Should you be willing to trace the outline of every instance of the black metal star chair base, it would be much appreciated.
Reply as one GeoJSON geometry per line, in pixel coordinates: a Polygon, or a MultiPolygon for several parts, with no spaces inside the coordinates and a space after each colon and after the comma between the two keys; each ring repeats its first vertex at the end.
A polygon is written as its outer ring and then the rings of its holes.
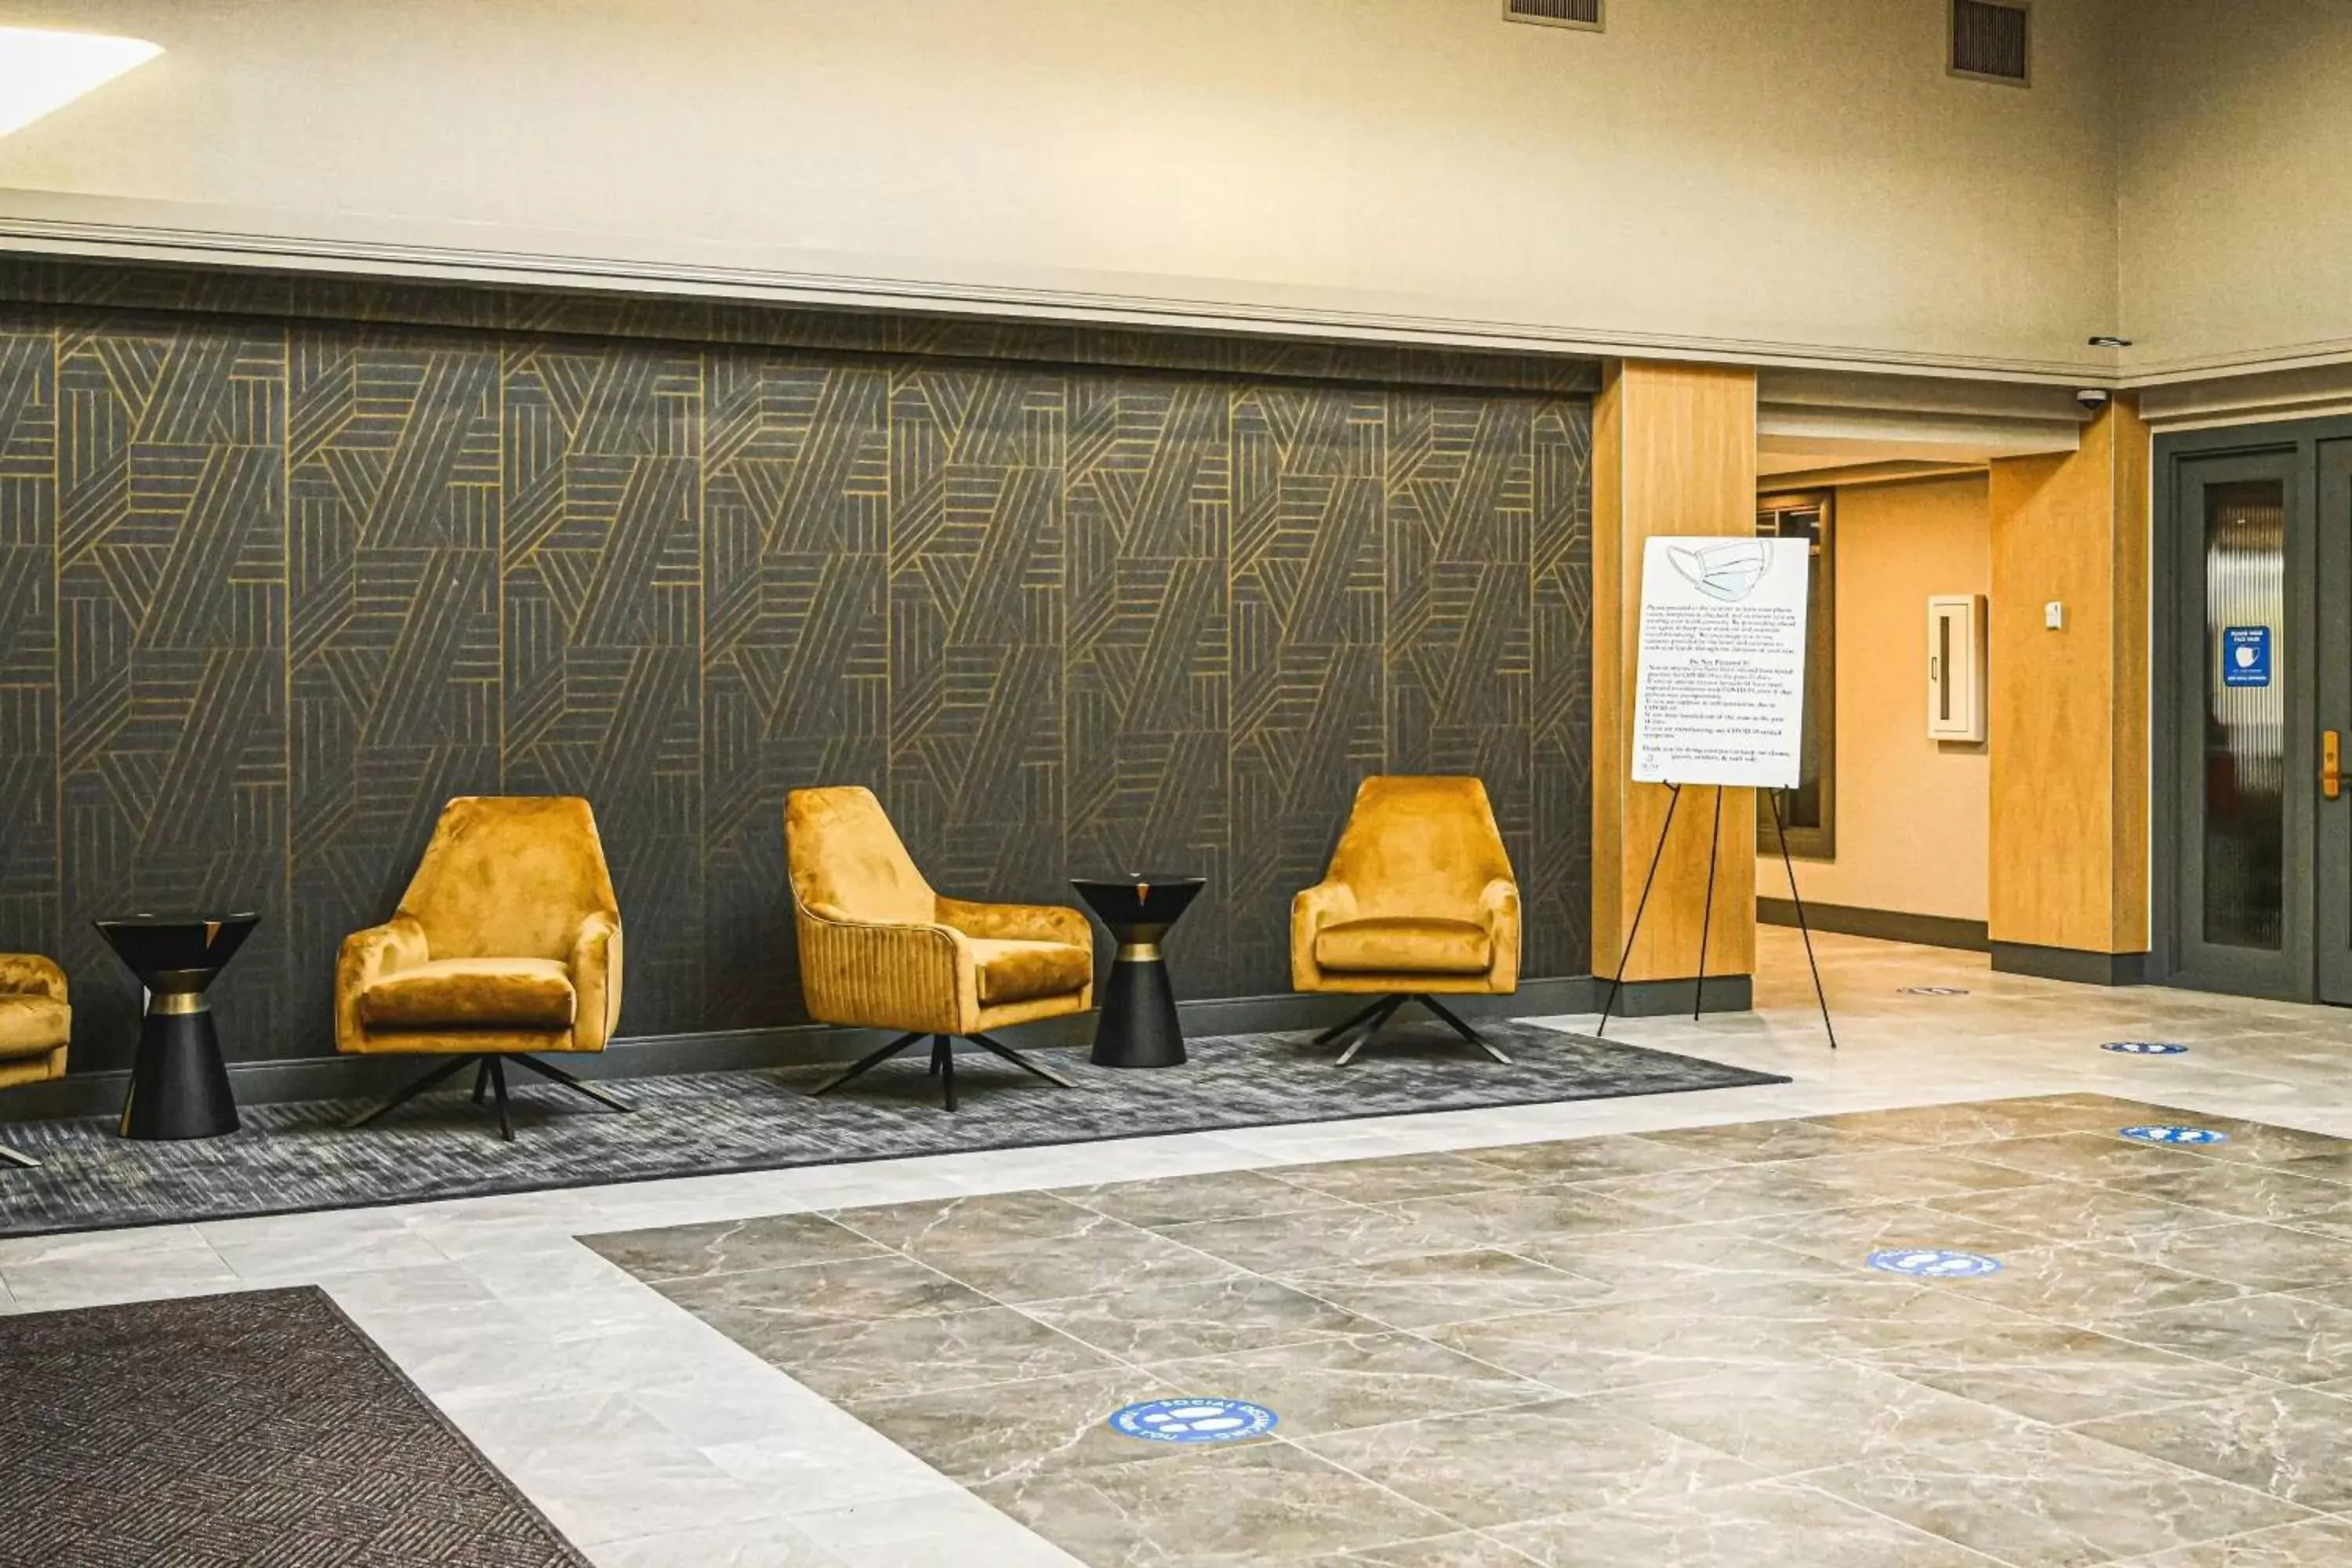
{"type": "MultiPolygon", "coordinates": [[[[810,1091],[813,1096],[823,1096],[928,1037],[919,1030],[901,1036],[825,1080],[810,1091]]],[[[952,1042],[957,1037],[931,1033],[930,1075],[941,1080],[945,1110],[956,1111],[958,1104],[952,1042]]],[[[1022,1053],[982,1034],[961,1037],[1029,1073],[1064,1089],[1076,1087],[1071,1080],[1042,1066],[1022,1053]]]]}
{"type": "Polygon", "coordinates": [[[477,1106],[484,1102],[486,1091],[494,1091],[499,1137],[506,1142],[515,1141],[504,1065],[509,1060],[616,1112],[633,1112],[633,1105],[562,1069],[527,1055],[513,1053],[487,1053],[455,1057],[431,1069],[384,1101],[344,1122],[347,1131],[366,1126],[472,1065],[477,1070],[472,1098],[477,1106]]]}
{"type": "Polygon", "coordinates": [[[25,1169],[40,1169],[43,1163],[37,1158],[4,1144],[0,1144],[0,1166],[10,1166],[25,1169]]]}
{"type": "Polygon", "coordinates": [[[1408,1003],[1418,1002],[1465,1040],[1500,1064],[1511,1065],[1511,1058],[1436,1000],[1427,994],[1407,994],[1381,996],[1349,1018],[1315,1037],[1316,1046],[1328,1045],[1354,1031],[1361,1030],[1338,1058],[1335,1065],[1348,1066],[1395,1013],[1408,1003]]]}

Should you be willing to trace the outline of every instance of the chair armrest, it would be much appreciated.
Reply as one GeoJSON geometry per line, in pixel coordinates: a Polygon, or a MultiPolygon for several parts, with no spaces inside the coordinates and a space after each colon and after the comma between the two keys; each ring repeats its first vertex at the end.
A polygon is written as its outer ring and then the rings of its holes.
{"type": "Polygon", "coordinates": [[[367,986],[383,976],[428,961],[429,948],[423,927],[412,917],[398,914],[387,923],[352,933],[343,942],[339,954],[336,981],[337,1046],[341,1052],[363,1050],[364,1029],[359,1002],[367,986]]]}
{"type": "Polygon", "coordinates": [[[937,900],[938,921],[972,938],[1055,942],[1092,949],[1094,942],[1093,930],[1086,916],[1076,909],[1055,906],[968,902],[942,897],[937,900]]]}
{"type": "Polygon", "coordinates": [[[811,1018],[818,1023],[967,1036],[979,1026],[978,965],[963,932],[939,922],[887,922],[856,920],[833,905],[795,905],[803,1003],[811,1018]]]}
{"type": "Polygon", "coordinates": [[[1499,992],[1516,991],[1520,958],[1522,917],[1520,894],[1516,881],[1507,878],[1496,878],[1488,882],[1480,895],[1479,912],[1489,931],[1493,958],[1489,973],[1490,982],[1499,992]]]}
{"type": "Polygon", "coordinates": [[[1302,890],[1294,899],[1291,915],[1291,959],[1295,987],[1306,989],[1320,982],[1321,972],[1313,956],[1317,936],[1325,926],[1354,918],[1358,910],[1353,889],[1344,883],[1328,880],[1302,890]]]}
{"type": "Polygon", "coordinates": [[[0,953],[0,994],[45,996],[51,1001],[65,1003],[69,1001],[67,976],[54,961],[38,954],[0,953]]]}
{"type": "Polygon", "coordinates": [[[608,1044],[617,1025],[623,992],[623,936],[618,920],[600,910],[586,917],[574,936],[569,963],[575,995],[575,1011],[572,1027],[574,1049],[599,1052],[608,1044]]]}

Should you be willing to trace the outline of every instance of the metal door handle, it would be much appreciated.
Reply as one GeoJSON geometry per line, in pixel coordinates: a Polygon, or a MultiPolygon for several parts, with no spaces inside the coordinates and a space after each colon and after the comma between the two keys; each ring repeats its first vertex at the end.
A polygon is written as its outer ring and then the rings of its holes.
{"type": "Polygon", "coordinates": [[[2324,797],[2330,800],[2337,799],[2342,792],[2343,782],[2340,732],[2334,730],[2326,730],[2322,734],[2322,764],[2320,783],[2324,797]]]}

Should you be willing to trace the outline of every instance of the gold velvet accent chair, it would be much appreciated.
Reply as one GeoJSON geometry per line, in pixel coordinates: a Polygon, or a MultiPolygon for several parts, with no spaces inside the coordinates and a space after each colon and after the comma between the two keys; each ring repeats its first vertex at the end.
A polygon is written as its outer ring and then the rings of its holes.
{"type": "MultiPolygon", "coordinates": [[[[49,1080],[65,1075],[72,1022],[66,974],[56,963],[40,955],[0,953],[0,1089],[49,1080]]],[[[37,1169],[39,1160],[0,1143],[0,1163],[37,1169]]]]}
{"type": "Polygon", "coordinates": [[[633,1109],[621,1100],[537,1058],[539,1054],[602,1052],[615,1028],[622,1001],[622,931],[617,901],[589,802],[576,797],[483,796],[450,800],[391,921],[348,936],[341,951],[336,982],[337,1047],[343,1053],[436,1055],[451,1058],[347,1125],[362,1127],[472,1065],[475,1103],[494,1089],[500,1137],[513,1139],[506,1072],[509,1060],[618,1111],[633,1109]]]}
{"type": "Polygon", "coordinates": [[[1089,1010],[1095,969],[1092,929],[1085,914],[1071,908],[967,902],[938,894],[923,878],[871,790],[846,786],[794,791],[787,797],[785,820],[789,872],[805,1004],[812,1019],[829,1025],[893,1030],[898,1037],[814,1089],[823,1095],[929,1036],[931,1074],[940,1079],[946,1110],[957,1109],[952,1041],[961,1037],[1047,1081],[1070,1088],[1070,1081],[990,1037],[990,1030],[1089,1010]]]}
{"type": "Polygon", "coordinates": [[[1510,1059],[1436,1000],[1435,994],[1511,994],[1517,987],[1520,946],[1519,891],[1483,784],[1473,776],[1387,776],[1364,779],[1324,880],[1297,895],[1292,910],[1291,947],[1294,984],[1301,993],[1371,994],[1370,1004],[1317,1038],[1323,1045],[1357,1033],[1338,1061],[1348,1064],[1402,1005],[1415,1000],[1496,1061],[1510,1059]]]}

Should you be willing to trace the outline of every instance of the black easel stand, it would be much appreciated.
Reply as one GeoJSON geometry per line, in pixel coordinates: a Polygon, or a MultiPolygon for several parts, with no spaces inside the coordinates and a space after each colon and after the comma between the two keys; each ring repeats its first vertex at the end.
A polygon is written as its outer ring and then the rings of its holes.
{"type": "MultiPolygon", "coordinates": [[[[1682,786],[1669,783],[1670,800],[1643,890],[1593,1037],[1602,1037],[1622,990],[1623,978],[1670,833],[1682,786]]],[[[1777,791],[1759,791],[1769,799],[1778,841],[1798,916],[1811,973],[1830,1047],[1835,1050],[1837,1044],[1818,969],[1785,836],[1785,824],[1777,791]]],[[[1694,1022],[1701,1017],[1714,894],[1719,855],[1722,790],[1717,785],[1697,975],[1695,984],[1694,1022]]]]}
{"type": "Polygon", "coordinates": [[[1793,872],[1793,865],[1786,842],[1784,819],[1778,793],[1768,791],[1779,845],[1808,959],[1808,963],[1830,1046],[1833,1050],[1838,1047],[1810,937],[1810,930],[1793,872]]]}
{"type": "Polygon", "coordinates": [[[1602,1037],[1622,988],[1623,976],[1654,881],[1679,801],[1681,785],[1669,783],[1670,801],[1635,912],[1595,1033],[1595,1038],[1602,1037]]]}

